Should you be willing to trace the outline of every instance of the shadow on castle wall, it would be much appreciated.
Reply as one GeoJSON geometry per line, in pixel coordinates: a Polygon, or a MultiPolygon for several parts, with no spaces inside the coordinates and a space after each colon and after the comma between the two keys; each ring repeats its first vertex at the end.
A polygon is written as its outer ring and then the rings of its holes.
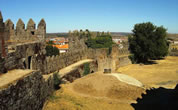
{"type": "Polygon", "coordinates": [[[178,84],[175,89],[166,89],[161,87],[157,89],[153,89],[149,90],[146,91],[146,94],[142,94],[142,99],[137,99],[138,104],[131,104],[134,109],[137,110],[178,110],[178,84]]]}

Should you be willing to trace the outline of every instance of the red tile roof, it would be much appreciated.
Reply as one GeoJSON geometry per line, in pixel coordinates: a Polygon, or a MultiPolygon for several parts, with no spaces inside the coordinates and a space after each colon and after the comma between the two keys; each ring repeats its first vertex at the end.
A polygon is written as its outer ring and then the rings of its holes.
{"type": "Polygon", "coordinates": [[[66,45],[53,45],[53,47],[57,47],[59,49],[68,49],[68,44],[64,44],[66,45]]]}

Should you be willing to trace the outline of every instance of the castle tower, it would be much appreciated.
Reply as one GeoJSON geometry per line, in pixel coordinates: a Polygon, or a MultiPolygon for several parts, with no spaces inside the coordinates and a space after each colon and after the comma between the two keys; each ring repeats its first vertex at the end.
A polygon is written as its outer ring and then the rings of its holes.
{"type": "Polygon", "coordinates": [[[41,20],[38,25],[37,34],[38,39],[41,40],[45,40],[46,34],[46,23],[44,19],[41,19],[41,20]]]}
{"type": "Polygon", "coordinates": [[[5,36],[4,32],[5,30],[5,26],[3,22],[3,18],[0,10],[0,57],[6,57],[6,48],[7,50],[5,43],[5,36]]]}
{"type": "Polygon", "coordinates": [[[0,22],[3,22],[3,18],[0,10],[0,22]]]}

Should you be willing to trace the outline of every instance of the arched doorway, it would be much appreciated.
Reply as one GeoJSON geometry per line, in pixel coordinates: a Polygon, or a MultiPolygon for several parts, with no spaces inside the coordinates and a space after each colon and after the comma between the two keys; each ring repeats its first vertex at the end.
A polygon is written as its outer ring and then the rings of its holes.
{"type": "Polygon", "coordinates": [[[28,59],[28,68],[26,69],[31,69],[31,56],[29,56],[28,59]]]}

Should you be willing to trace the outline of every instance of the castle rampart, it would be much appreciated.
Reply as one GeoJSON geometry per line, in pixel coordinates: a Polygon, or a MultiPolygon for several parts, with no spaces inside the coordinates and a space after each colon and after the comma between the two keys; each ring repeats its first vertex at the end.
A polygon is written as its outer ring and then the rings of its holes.
{"type": "Polygon", "coordinates": [[[23,19],[19,19],[16,25],[16,28],[14,28],[14,26],[13,22],[9,19],[5,22],[5,26],[9,33],[9,36],[5,39],[7,39],[8,43],[15,42],[21,42],[19,43],[25,42],[40,41],[41,41],[45,40],[46,30],[46,24],[44,20],[45,19],[41,19],[41,20],[38,25],[37,29],[36,30],[36,25],[34,21],[31,19],[28,21],[26,29],[25,30],[25,25],[23,21],[21,20],[23,19]]]}

